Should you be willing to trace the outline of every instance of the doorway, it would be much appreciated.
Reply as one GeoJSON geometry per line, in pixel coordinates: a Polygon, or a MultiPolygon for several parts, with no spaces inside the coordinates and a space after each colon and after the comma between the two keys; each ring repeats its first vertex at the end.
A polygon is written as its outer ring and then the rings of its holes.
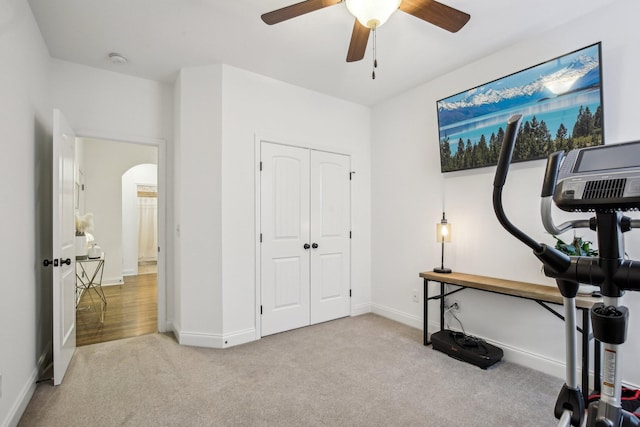
{"type": "Polygon", "coordinates": [[[122,270],[125,277],[148,273],[156,273],[157,269],[158,249],[158,202],[157,181],[158,169],[156,163],[145,163],[136,165],[127,170],[122,176],[122,243],[123,263],[122,270]]]}
{"type": "Polygon", "coordinates": [[[163,231],[159,224],[159,208],[163,202],[160,176],[163,172],[161,165],[162,146],[129,141],[82,137],[76,142],[78,205],[81,214],[92,213],[94,221],[93,239],[105,255],[101,284],[107,303],[103,319],[98,315],[89,290],[79,301],[77,313],[77,342],[78,346],[158,332],[163,322],[164,290],[163,262],[158,256],[159,240],[163,240],[163,231]],[[139,187],[143,187],[142,193],[147,196],[153,193],[154,216],[152,221],[142,221],[145,230],[153,226],[152,232],[155,257],[151,256],[148,246],[144,256],[144,274],[140,274],[138,266],[139,187]]]}

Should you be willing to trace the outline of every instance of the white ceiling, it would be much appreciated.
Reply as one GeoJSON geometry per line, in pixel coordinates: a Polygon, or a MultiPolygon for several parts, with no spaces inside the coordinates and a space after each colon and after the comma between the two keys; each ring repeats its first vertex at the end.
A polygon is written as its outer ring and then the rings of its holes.
{"type": "Polygon", "coordinates": [[[173,82],[180,68],[224,63],[319,92],[365,105],[372,105],[528,37],[565,23],[618,0],[539,0],[528,2],[509,0],[445,0],[441,2],[470,14],[470,22],[457,33],[450,33],[400,11],[396,12],[377,32],[378,67],[375,80],[371,79],[372,63],[371,40],[364,59],[354,63],[345,63],[354,19],[342,3],[272,26],[264,24],[259,17],[263,13],[292,4],[298,0],[28,0],[52,57],[89,66],[159,81],[173,82]],[[108,59],[109,52],[119,52],[130,60],[124,65],[111,64],[108,59]]]}

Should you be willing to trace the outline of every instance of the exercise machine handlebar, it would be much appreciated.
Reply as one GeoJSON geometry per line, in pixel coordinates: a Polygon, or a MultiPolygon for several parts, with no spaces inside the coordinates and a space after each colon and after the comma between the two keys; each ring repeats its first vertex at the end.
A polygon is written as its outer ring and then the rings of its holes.
{"type": "MultiPolygon", "coordinates": [[[[599,228],[598,234],[601,251],[600,259],[593,257],[570,257],[551,246],[538,242],[512,224],[507,217],[502,202],[502,191],[505,184],[522,117],[519,113],[508,120],[494,180],[493,203],[496,216],[503,227],[511,234],[533,250],[534,255],[544,264],[545,275],[561,280],[600,286],[603,295],[615,297],[621,296],[621,290],[640,290],[640,262],[627,260],[623,260],[620,251],[620,233],[635,227],[640,227],[640,220],[633,220],[614,212],[597,213],[597,219],[571,221],[558,227],[553,224],[548,205],[547,213],[543,215],[543,222],[551,227],[554,234],[561,234],[555,231],[565,231],[571,228],[584,227],[599,228]]],[[[558,169],[563,157],[562,154],[554,153],[548,163],[542,192],[543,200],[552,198],[558,169]]],[[[572,289],[568,293],[559,288],[564,297],[571,294],[572,289]]]]}
{"type": "Polygon", "coordinates": [[[494,210],[499,221],[504,228],[511,234],[526,245],[532,249],[534,253],[545,265],[550,267],[557,272],[564,272],[569,268],[571,261],[569,257],[556,249],[540,243],[535,240],[516,227],[510,222],[505,213],[502,201],[502,190],[505,184],[518,132],[522,118],[522,114],[513,116],[508,120],[502,147],[500,154],[494,179],[493,202],[494,210]]]}

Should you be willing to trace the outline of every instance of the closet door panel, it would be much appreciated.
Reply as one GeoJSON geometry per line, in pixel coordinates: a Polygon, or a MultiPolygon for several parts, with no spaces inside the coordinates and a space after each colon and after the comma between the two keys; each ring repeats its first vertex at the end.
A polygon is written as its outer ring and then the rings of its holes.
{"type": "Polygon", "coordinates": [[[350,156],[318,151],[311,151],[311,240],[312,244],[311,255],[311,324],[318,323],[350,315],[350,183],[349,179],[350,167],[350,156]]]}
{"type": "Polygon", "coordinates": [[[261,272],[262,336],[268,335],[308,325],[310,321],[309,295],[310,281],[310,268],[309,249],[303,248],[309,241],[309,151],[305,149],[263,142],[261,146],[262,171],[261,180],[261,230],[262,234],[261,257],[261,272]]]}

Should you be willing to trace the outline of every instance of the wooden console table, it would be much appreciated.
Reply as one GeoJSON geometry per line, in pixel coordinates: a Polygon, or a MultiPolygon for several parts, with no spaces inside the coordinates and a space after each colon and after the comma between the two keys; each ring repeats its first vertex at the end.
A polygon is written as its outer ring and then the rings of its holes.
{"type": "MultiPolygon", "coordinates": [[[[429,345],[427,328],[428,322],[428,301],[440,299],[440,330],[444,330],[445,297],[468,288],[522,298],[535,301],[557,317],[564,320],[563,316],[546,304],[549,303],[563,305],[563,298],[558,289],[550,286],[454,272],[446,274],[429,271],[419,273],[419,277],[424,279],[424,319],[423,326],[424,346],[429,345]],[[428,292],[428,281],[440,282],[440,294],[429,297],[428,292]],[[444,292],[447,284],[459,287],[449,292],[444,292]]],[[[589,296],[577,296],[576,301],[576,309],[582,312],[582,328],[577,328],[582,336],[582,391],[586,403],[589,395],[589,343],[593,338],[594,344],[594,382],[596,391],[600,391],[600,344],[590,333],[590,309],[596,302],[601,302],[601,298],[596,298],[589,296]]]]}

